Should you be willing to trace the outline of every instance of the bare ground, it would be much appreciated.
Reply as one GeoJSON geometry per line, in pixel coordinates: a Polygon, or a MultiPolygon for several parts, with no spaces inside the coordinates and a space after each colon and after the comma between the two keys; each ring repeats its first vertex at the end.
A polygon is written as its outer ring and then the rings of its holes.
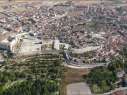
{"type": "Polygon", "coordinates": [[[87,69],[79,69],[81,70],[77,69],[66,68],[65,70],[64,77],[62,83],[62,90],[61,95],[66,95],[67,93],[66,94],[67,90],[66,88],[68,84],[80,82],[84,81],[83,76],[83,75],[87,75],[89,72],[89,70],[87,69]]]}

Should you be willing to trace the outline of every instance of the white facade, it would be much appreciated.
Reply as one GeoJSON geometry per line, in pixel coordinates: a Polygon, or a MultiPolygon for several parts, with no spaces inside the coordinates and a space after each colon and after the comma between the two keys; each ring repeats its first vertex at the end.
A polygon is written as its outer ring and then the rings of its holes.
{"type": "Polygon", "coordinates": [[[69,49],[70,45],[65,43],[60,43],[60,46],[64,46],[63,49],[69,49]]]}
{"type": "Polygon", "coordinates": [[[60,41],[58,40],[54,40],[54,49],[59,50],[60,50],[60,41]]]}
{"type": "Polygon", "coordinates": [[[58,40],[54,40],[54,49],[58,50],[63,49],[69,49],[70,45],[65,43],[60,43],[60,41],[58,40]]]}
{"type": "Polygon", "coordinates": [[[35,52],[38,53],[36,52],[40,52],[44,50],[51,50],[53,49],[58,50],[63,49],[67,49],[71,46],[69,44],[63,43],[59,43],[61,42],[57,39],[53,40],[40,40],[35,37],[31,37],[28,33],[19,33],[21,34],[17,34],[14,38],[16,39],[13,39],[10,43],[10,48],[13,53],[16,53],[17,51],[22,54],[28,53],[27,54],[35,52]]]}

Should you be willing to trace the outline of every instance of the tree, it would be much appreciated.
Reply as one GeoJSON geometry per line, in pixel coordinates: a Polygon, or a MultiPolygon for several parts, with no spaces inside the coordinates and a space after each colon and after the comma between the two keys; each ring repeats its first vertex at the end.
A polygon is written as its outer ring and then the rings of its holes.
{"type": "Polygon", "coordinates": [[[3,71],[0,72],[0,78],[1,82],[0,93],[1,91],[0,95],[57,95],[54,93],[59,92],[60,82],[60,81],[62,77],[62,69],[63,71],[61,64],[60,65],[61,61],[57,58],[59,57],[55,55],[47,55],[46,57],[44,56],[37,55],[31,58],[30,58],[23,62],[19,62],[15,64],[14,63],[12,68],[11,65],[6,64],[6,68],[4,67],[3,71]],[[11,85],[12,86],[8,88],[3,91],[2,91],[5,85],[11,83],[22,80],[22,79],[25,80],[25,81],[19,84],[11,85]],[[49,60],[46,60],[49,56],[52,56],[52,59],[56,59],[52,61],[49,60]],[[44,58],[45,60],[43,60],[44,58]]]}
{"type": "Polygon", "coordinates": [[[110,90],[110,87],[108,86],[106,81],[104,79],[101,83],[101,90],[102,88],[103,92],[106,92],[110,90]]]}
{"type": "MultiPolygon", "coordinates": [[[[99,89],[100,88],[99,90],[101,90],[100,93],[103,92],[104,92],[108,91],[112,88],[113,82],[114,84],[117,79],[116,73],[114,73],[107,68],[105,67],[98,67],[92,70],[91,71],[88,75],[86,79],[87,83],[93,88],[93,85],[96,89],[98,85],[99,89]]],[[[97,92],[99,91],[94,91],[97,92]]]]}
{"type": "Polygon", "coordinates": [[[93,84],[92,86],[92,90],[94,93],[98,93],[102,91],[101,90],[100,88],[97,84],[93,84]]]}

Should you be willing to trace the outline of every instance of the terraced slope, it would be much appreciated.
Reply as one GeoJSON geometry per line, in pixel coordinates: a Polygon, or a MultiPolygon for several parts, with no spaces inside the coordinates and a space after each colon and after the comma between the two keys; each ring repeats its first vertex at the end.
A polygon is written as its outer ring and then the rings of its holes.
{"type": "Polygon", "coordinates": [[[4,66],[0,69],[0,89],[0,95],[59,95],[60,91],[61,83],[62,71],[62,67],[60,63],[59,58],[57,55],[53,56],[48,55],[44,56],[36,56],[28,59],[22,62],[15,63],[15,65],[13,61],[11,65],[9,61],[9,64],[4,66]],[[48,60],[47,58],[48,56],[48,60]]]}

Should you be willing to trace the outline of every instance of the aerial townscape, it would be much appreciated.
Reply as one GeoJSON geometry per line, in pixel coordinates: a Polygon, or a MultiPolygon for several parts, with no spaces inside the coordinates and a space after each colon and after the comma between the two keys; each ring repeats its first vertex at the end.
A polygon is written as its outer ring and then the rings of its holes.
{"type": "Polygon", "coordinates": [[[127,0],[0,0],[0,95],[127,95],[127,0]]]}

